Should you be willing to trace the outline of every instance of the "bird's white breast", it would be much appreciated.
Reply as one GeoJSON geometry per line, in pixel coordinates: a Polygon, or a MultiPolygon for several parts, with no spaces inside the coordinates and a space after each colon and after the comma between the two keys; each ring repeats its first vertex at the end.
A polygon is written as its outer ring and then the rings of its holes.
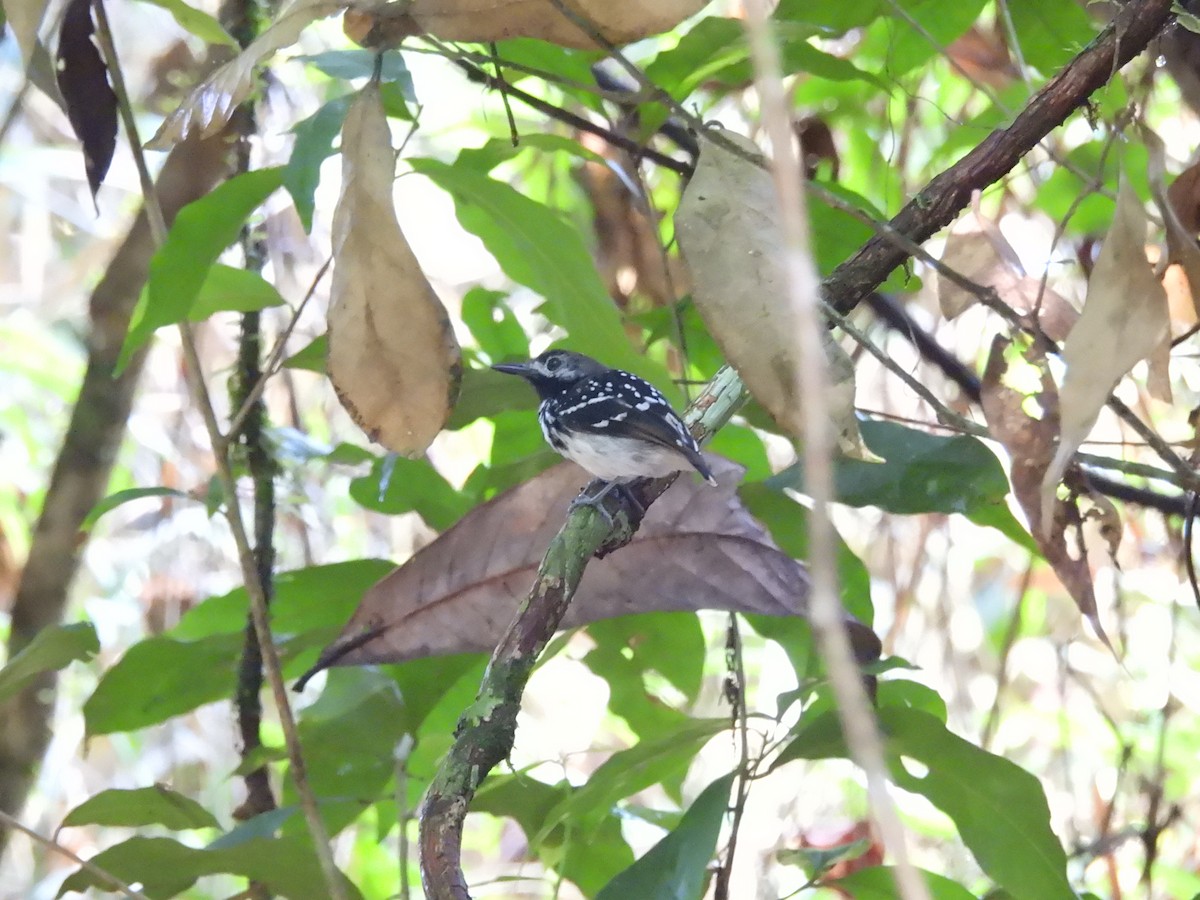
{"type": "Polygon", "coordinates": [[[679,452],[641,440],[626,437],[591,434],[584,435],[560,433],[558,436],[563,445],[562,454],[582,467],[595,477],[611,481],[631,480],[640,477],[660,477],[689,467],[686,458],[679,452]]]}

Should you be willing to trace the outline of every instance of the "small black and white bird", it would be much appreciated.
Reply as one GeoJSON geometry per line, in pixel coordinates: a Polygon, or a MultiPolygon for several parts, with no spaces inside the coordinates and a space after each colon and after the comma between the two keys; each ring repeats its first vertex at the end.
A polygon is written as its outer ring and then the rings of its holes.
{"type": "Polygon", "coordinates": [[[594,497],[581,501],[594,506],[613,487],[643,477],[660,477],[692,467],[713,486],[716,481],[687,427],[660,392],[647,381],[628,372],[611,368],[580,353],[552,349],[525,363],[494,364],[493,369],[527,379],[542,399],[537,416],[546,440],[558,453],[581,466],[591,474],[612,484],[594,497]]]}

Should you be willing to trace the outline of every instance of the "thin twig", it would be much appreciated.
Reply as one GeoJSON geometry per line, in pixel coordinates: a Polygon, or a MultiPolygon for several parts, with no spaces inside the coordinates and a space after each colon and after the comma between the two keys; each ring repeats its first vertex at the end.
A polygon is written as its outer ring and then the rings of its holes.
{"type": "Polygon", "coordinates": [[[82,868],[100,879],[102,884],[111,886],[115,890],[134,900],[150,900],[145,894],[134,889],[111,873],[94,863],[82,858],[66,847],[54,840],[46,837],[26,826],[4,811],[0,809],[0,822],[8,828],[22,832],[33,840],[53,850],[70,859],[82,868]]]}
{"type": "Polygon", "coordinates": [[[715,900],[728,900],[730,883],[736,852],[738,837],[752,778],[746,694],[746,681],[740,629],[736,613],[729,613],[726,640],[726,664],[727,670],[726,695],[731,704],[735,740],[738,746],[739,760],[737,770],[737,784],[729,837],[724,857],[716,876],[714,890],[715,900]]]}
{"type": "MultiPolygon", "coordinates": [[[[214,452],[217,474],[226,498],[225,512],[237,550],[255,629],[263,654],[264,667],[272,690],[291,765],[290,770],[330,897],[334,900],[344,900],[343,885],[334,861],[327,833],[311,787],[308,782],[296,722],[289,704],[278,655],[272,636],[264,591],[238,503],[235,483],[226,453],[214,452]]],[[[97,41],[105,58],[120,112],[142,184],[144,202],[156,245],[161,246],[166,237],[165,221],[146,162],[103,0],[95,0],[97,41]]],[[[214,450],[223,446],[224,441],[206,385],[192,329],[186,320],[179,325],[186,364],[185,373],[202,415],[214,450]]]]}
{"type": "Polygon", "coordinates": [[[895,861],[894,876],[901,900],[929,900],[928,887],[909,859],[905,831],[888,786],[888,773],[882,737],[852,652],[837,584],[836,537],[828,511],[834,498],[832,464],[833,437],[829,412],[829,376],[822,347],[823,322],[820,289],[811,250],[801,164],[794,147],[790,113],[782,81],[780,61],[766,0],[752,0],[744,4],[746,29],[764,123],[773,148],[772,167],[779,205],[788,303],[800,329],[798,396],[806,398],[803,405],[805,490],[812,502],[809,525],[810,618],[837,702],[838,712],[850,754],[866,775],[868,796],[882,840],[895,861]]]}

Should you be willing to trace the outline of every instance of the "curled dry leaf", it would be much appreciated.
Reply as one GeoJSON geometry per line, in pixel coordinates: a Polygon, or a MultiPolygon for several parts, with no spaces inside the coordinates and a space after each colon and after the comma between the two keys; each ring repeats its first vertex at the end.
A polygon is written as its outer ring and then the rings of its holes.
{"type": "MultiPolygon", "coordinates": [[[[1148,153],[1148,175],[1152,196],[1164,222],[1166,235],[1167,255],[1163,281],[1170,300],[1173,279],[1169,277],[1170,267],[1177,265],[1185,277],[1194,317],[1200,315],[1200,249],[1197,245],[1196,234],[1200,227],[1200,163],[1192,166],[1174,180],[1170,186],[1166,185],[1165,147],[1156,133],[1143,126],[1141,130],[1148,153]]],[[[1174,302],[1170,304],[1172,311],[1178,306],[1174,302]]],[[[1177,297],[1182,291],[1174,291],[1177,297]]]]}
{"type": "MultiPolygon", "coordinates": [[[[1011,480],[1014,494],[1029,520],[1032,536],[1079,609],[1108,648],[1113,649],[1099,619],[1092,576],[1085,553],[1077,543],[1073,553],[1067,542],[1068,531],[1081,543],[1083,516],[1079,509],[1077,494],[1065,501],[1052,494],[1049,506],[1043,504],[1041,489],[1054,449],[1059,430],[1059,400],[1053,382],[1041,360],[1041,389],[1033,398],[1041,412],[1040,418],[1033,418],[1026,411],[1028,398],[1003,382],[1007,369],[1005,358],[1011,342],[998,335],[993,341],[981,386],[981,404],[990,432],[1008,451],[1011,461],[1011,480]]],[[[1108,527],[1110,535],[1113,523],[1110,517],[1108,527]]]]}
{"type": "Polygon", "coordinates": [[[270,55],[294,43],[306,27],[314,21],[330,16],[349,5],[349,0],[296,0],[257,38],[231,60],[219,67],[195,87],[184,101],[164,121],[154,136],[146,145],[149,149],[166,150],[190,135],[209,137],[222,129],[234,111],[250,94],[254,86],[254,69],[270,55]]]}
{"type": "MultiPolygon", "coordinates": [[[[551,0],[412,0],[407,12],[419,30],[444,40],[473,41],[495,41],[516,37],[532,37],[564,46],[585,49],[597,49],[596,41],[568,18],[551,0]]],[[[670,30],[705,6],[708,0],[564,0],[564,5],[590,22],[608,43],[620,45],[670,30]]]]}
{"type": "MultiPolygon", "coordinates": [[[[556,466],[479,507],[369,590],[340,636],[322,655],[313,672],[330,666],[394,662],[428,656],[490,650],[499,642],[533,583],[544,553],[562,524],[565,508],[588,476],[570,463],[556,466]]],[[[567,628],[632,613],[713,609],[781,616],[806,616],[809,581],[803,565],[780,551],[742,505],[735,490],[743,471],[732,462],[709,456],[719,486],[715,489],[683,477],[649,509],[639,531],[621,551],[589,563],[561,626],[567,628]]],[[[881,648],[877,636],[859,621],[847,622],[860,661],[877,658],[881,648]]]]}
{"type": "MultiPolygon", "coordinates": [[[[799,394],[799,320],[789,304],[783,240],[775,186],[770,173],[747,158],[705,139],[697,167],[683,194],[675,220],[680,247],[691,272],[694,302],[712,335],[753,396],[782,428],[799,439],[803,433],[803,407],[799,394]]],[[[824,341],[832,382],[830,407],[842,453],[859,459],[876,460],[862,441],[855,412],[854,365],[831,337],[824,341]]],[[[720,132],[752,158],[760,153],[750,140],[728,131],[720,132]]],[[[814,276],[813,290],[819,289],[814,276]]]]}
{"type": "Polygon", "coordinates": [[[395,160],[386,116],[375,84],[366,86],[350,108],[342,130],[343,189],[335,210],[332,233],[334,268],[328,323],[328,374],[345,409],[372,439],[405,456],[421,454],[442,428],[457,397],[461,376],[461,355],[447,313],[425,277],[398,224],[392,202],[395,160]]]}
{"type": "Polygon", "coordinates": [[[1147,260],[1145,245],[1147,221],[1144,209],[1126,179],[1122,178],[1118,193],[1115,216],[1090,277],[1085,305],[1079,320],[1068,336],[1063,349],[1066,370],[1060,395],[1061,425],[1058,448],[1045,475],[1042,487],[1043,520],[1048,522],[1058,485],[1073,455],[1089,434],[1115,385],[1135,364],[1153,352],[1168,332],[1167,303],[1164,288],[1147,260]]]}
{"type": "Polygon", "coordinates": [[[57,82],[64,101],[71,126],[83,147],[86,175],[94,198],[113,158],[118,124],[117,98],[108,80],[107,67],[92,39],[94,31],[90,0],[71,0],[64,12],[57,55],[57,82]]]}
{"type": "MultiPolygon", "coordinates": [[[[1037,324],[1046,335],[1056,341],[1063,341],[1080,315],[1068,301],[1040,278],[1027,275],[1016,251],[1003,235],[998,226],[981,213],[977,191],[972,197],[972,210],[954,224],[947,239],[941,260],[945,265],[976,283],[994,289],[1001,301],[1030,318],[1036,313],[1037,324]]],[[[978,301],[976,295],[939,274],[937,285],[939,304],[944,317],[952,320],[978,301]]]]}

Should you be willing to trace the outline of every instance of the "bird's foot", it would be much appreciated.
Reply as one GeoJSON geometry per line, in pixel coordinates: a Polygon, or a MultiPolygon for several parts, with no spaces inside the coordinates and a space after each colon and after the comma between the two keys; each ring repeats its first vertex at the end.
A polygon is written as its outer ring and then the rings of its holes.
{"type": "Polygon", "coordinates": [[[570,504],[569,511],[581,507],[590,507],[596,510],[611,528],[616,526],[615,513],[605,502],[610,496],[615,497],[620,504],[634,530],[646,511],[628,485],[616,481],[604,483],[598,492],[589,493],[588,489],[591,485],[586,486],[570,504]]]}

